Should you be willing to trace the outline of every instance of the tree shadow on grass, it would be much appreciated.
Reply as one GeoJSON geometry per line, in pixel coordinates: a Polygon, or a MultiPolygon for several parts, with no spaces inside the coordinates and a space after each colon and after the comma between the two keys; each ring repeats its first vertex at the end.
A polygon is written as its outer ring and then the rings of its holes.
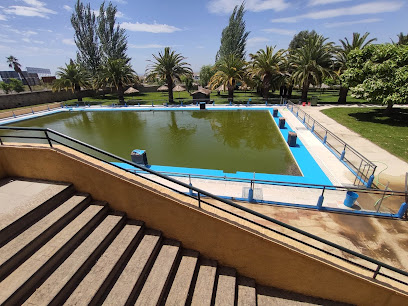
{"type": "Polygon", "coordinates": [[[384,114],[384,108],[380,108],[376,109],[372,109],[365,112],[361,112],[349,113],[349,116],[356,118],[358,121],[369,122],[388,125],[391,126],[408,127],[408,109],[402,108],[393,108],[391,114],[384,114]]]}

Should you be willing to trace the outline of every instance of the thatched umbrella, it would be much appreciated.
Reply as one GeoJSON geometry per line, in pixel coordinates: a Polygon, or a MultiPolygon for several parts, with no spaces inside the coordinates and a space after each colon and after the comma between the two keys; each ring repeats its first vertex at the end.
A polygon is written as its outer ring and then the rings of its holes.
{"type": "Polygon", "coordinates": [[[179,92],[179,99],[180,97],[180,92],[185,91],[186,91],[186,89],[180,85],[176,85],[173,89],[174,92],[179,92]]]}
{"type": "Polygon", "coordinates": [[[165,85],[160,86],[157,90],[158,91],[164,91],[162,92],[167,91],[168,91],[168,87],[165,85]]]}
{"type": "Polygon", "coordinates": [[[136,89],[132,87],[129,87],[124,93],[125,94],[129,94],[138,93],[140,92],[136,89]]]}

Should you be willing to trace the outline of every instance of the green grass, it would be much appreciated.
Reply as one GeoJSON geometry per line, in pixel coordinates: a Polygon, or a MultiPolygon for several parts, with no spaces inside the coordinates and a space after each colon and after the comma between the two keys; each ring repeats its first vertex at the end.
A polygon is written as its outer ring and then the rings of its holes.
{"type": "Polygon", "coordinates": [[[336,121],[383,148],[392,154],[408,162],[408,109],[394,107],[393,111],[389,116],[384,114],[384,108],[375,107],[373,108],[336,108],[338,107],[322,110],[322,112],[336,121]]]}

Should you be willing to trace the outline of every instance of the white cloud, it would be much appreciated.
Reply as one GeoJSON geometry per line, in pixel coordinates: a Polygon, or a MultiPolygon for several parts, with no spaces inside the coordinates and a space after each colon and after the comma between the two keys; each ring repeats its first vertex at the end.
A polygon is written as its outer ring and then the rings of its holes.
{"type": "Polygon", "coordinates": [[[63,9],[64,9],[69,12],[72,11],[72,7],[71,7],[67,5],[63,5],[63,9]]]}
{"type": "Polygon", "coordinates": [[[25,37],[29,37],[35,35],[36,35],[39,33],[31,30],[26,31],[22,31],[15,29],[9,29],[9,31],[10,31],[23,36],[25,37]]]}
{"type": "Polygon", "coordinates": [[[0,37],[0,43],[15,43],[18,41],[11,39],[9,39],[5,37],[0,37]]]}
{"type": "Polygon", "coordinates": [[[113,2],[116,2],[120,4],[127,4],[127,1],[123,0],[113,0],[113,2]]]}
{"type": "Polygon", "coordinates": [[[127,22],[123,22],[122,24],[121,22],[121,27],[130,31],[140,32],[161,33],[172,33],[176,31],[182,30],[178,28],[170,25],[153,23],[154,24],[140,23],[139,22],[133,23],[127,22]]]}
{"type": "Polygon", "coordinates": [[[76,45],[74,39],[62,39],[62,43],[66,45],[70,45],[74,46],[76,45]]]}
{"type": "Polygon", "coordinates": [[[158,44],[147,44],[139,45],[133,44],[129,44],[129,48],[138,49],[155,49],[162,48],[166,47],[166,46],[158,44]]]}
{"type": "Polygon", "coordinates": [[[332,4],[342,2],[352,1],[350,0],[310,0],[308,4],[308,6],[314,6],[321,5],[332,4]]]}
{"type": "Polygon", "coordinates": [[[34,40],[27,38],[23,38],[22,41],[24,41],[24,42],[32,44],[32,43],[39,44],[44,44],[44,41],[34,40]]]}
{"type": "Polygon", "coordinates": [[[292,36],[296,34],[297,32],[293,30],[282,29],[278,28],[266,28],[268,29],[263,29],[263,31],[269,33],[273,33],[277,34],[284,35],[292,36]]]}
{"type": "Polygon", "coordinates": [[[6,16],[1,14],[0,15],[0,20],[5,21],[7,20],[6,16]]]}
{"type": "Polygon", "coordinates": [[[324,25],[326,28],[330,28],[348,26],[358,24],[362,24],[379,22],[383,20],[378,18],[373,18],[371,19],[365,19],[352,21],[344,22],[325,23],[324,25]]]}
{"type": "Polygon", "coordinates": [[[337,17],[344,16],[348,16],[368,14],[377,14],[397,11],[404,5],[402,2],[396,1],[391,1],[387,2],[383,1],[384,2],[370,2],[354,6],[341,8],[324,10],[312,12],[306,14],[289,17],[282,18],[271,20],[272,22],[287,23],[292,23],[301,21],[305,19],[324,19],[337,17]]]}
{"type": "Polygon", "coordinates": [[[270,41],[270,39],[263,37],[252,37],[247,40],[247,46],[249,47],[256,46],[261,44],[265,44],[270,41]]]}
{"type": "Polygon", "coordinates": [[[49,15],[52,14],[56,14],[58,13],[54,11],[45,7],[46,5],[45,3],[37,0],[23,0],[26,4],[31,6],[8,6],[10,7],[4,9],[3,11],[7,14],[12,14],[20,16],[34,17],[49,18],[48,14],[49,15]]]}
{"type": "Polygon", "coordinates": [[[116,16],[118,18],[124,18],[125,16],[121,11],[117,11],[116,16]]]}
{"type": "MultiPolygon", "coordinates": [[[[245,9],[249,11],[258,12],[268,10],[281,11],[289,7],[290,4],[285,0],[245,0],[245,9]]],[[[236,5],[240,6],[243,0],[211,0],[208,4],[208,8],[211,13],[222,14],[226,14],[231,13],[236,5]]]]}

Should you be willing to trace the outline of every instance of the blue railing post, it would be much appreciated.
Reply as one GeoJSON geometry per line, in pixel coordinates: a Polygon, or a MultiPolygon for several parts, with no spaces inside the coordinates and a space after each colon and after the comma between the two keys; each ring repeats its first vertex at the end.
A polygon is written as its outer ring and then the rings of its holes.
{"type": "Polygon", "coordinates": [[[326,133],[323,139],[323,144],[325,144],[327,140],[327,131],[326,129],[326,133]]]}
{"type": "Polygon", "coordinates": [[[343,160],[345,156],[346,145],[344,145],[344,147],[340,157],[340,160],[343,160]]]}
{"type": "Polygon", "coordinates": [[[15,113],[13,112],[15,111],[12,111],[14,119],[16,117],[15,113]]]}
{"type": "Polygon", "coordinates": [[[402,219],[404,215],[407,211],[408,207],[408,205],[405,201],[404,204],[403,202],[397,214],[397,217],[401,219],[402,219]]]}
{"type": "Polygon", "coordinates": [[[313,120],[313,124],[311,128],[311,131],[313,134],[315,126],[315,122],[313,120]]]}
{"type": "MultiPolygon", "coordinates": [[[[191,181],[191,175],[189,175],[189,186],[192,187],[193,187],[191,181]]],[[[193,191],[190,187],[189,191],[189,195],[192,196],[193,195],[193,191]]]]}
{"type": "Polygon", "coordinates": [[[303,119],[303,123],[305,123],[306,112],[303,119]]]}
{"type": "Polygon", "coordinates": [[[366,186],[367,188],[371,188],[372,184],[374,180],[374,175],[372,174],[369,178],[366,186]]]}

